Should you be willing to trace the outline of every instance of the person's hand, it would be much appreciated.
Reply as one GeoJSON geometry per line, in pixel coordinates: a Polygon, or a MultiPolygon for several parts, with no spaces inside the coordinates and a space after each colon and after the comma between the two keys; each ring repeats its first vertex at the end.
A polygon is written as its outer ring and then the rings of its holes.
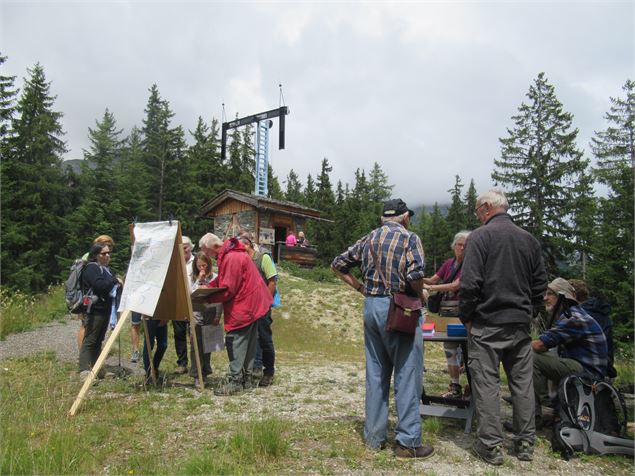
{"type": "Polygon", "coordinates": [[[162,327],[166,326],[166,325],[168,321],[166,320],[160,320],[158,326],[158,327],[162,327]]]}
{"type": "Polygon", "coordinates": [[[426,290],[424,286],[424,289],[422,291],[422,296],[425,302],[427,303],[429,297],[429,293],[427,288],[426,290]]]}
{"type": "Polygon", "coordinates": [[[220,321],[220,317],[215,317],[217,318],[212,319],[212,325],[217,326],[219,325],[220,321]]]}

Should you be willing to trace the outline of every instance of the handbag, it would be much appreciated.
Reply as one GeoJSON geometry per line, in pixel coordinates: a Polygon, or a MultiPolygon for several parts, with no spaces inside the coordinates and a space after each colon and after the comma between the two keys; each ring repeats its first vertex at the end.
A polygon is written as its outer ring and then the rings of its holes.
{"type": "Polygon", "coordinates": [[[427,308],[430,312],[434,313],[438,313],[439,312],[441,303],[443,296],[444,293],[440,292],[437,292],[437,293],[433,295],[428,297],[427,304],[427,308]]]}
{"type": "MultiPolygon", "coordinates": [[[[446,294],[443,292],[437,292],[437,293],[429,297],[427,301],[427,308],[430,312],[439,314],[441,310],[442,306],[443,296],[446,294]]],[[[450,278],[442,282],[442,284],[452,283],[460,270],[463,263],[461,263],[454,271],[450,278]]],[[[456,301],[457,313],[458,317],[458,301],[456,301]]],[[[453,300],[448,302],[454,302],[453,300]]],[[[447,314],[444,315],[448,316],[447,314]]]]}
{"type": "MultiPolygon", "coordinates": [[[[422,303],[419,297],[414,297],[402,292],[392,293],[385,330],[389,332],[399,332],[414,335],[419,325],[419,319],[422,313],[422,303]]],[[[372,246],[372,237],[369,244],[376,269],[380,276],[386,289],[390,289],[387,283],[383,272],[379,266],[376,254],[372,246]]]]}

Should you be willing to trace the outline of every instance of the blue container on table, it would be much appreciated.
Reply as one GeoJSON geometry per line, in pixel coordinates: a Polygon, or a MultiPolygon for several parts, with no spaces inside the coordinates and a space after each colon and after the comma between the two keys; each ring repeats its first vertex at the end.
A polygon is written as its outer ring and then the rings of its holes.
{"type": "Polygon", "coordinates": [[[450,337],[465,337],[467,336],[467,332],[465,326],[462,324],[448,324],[447,329],[447,336],[450,337]]]}

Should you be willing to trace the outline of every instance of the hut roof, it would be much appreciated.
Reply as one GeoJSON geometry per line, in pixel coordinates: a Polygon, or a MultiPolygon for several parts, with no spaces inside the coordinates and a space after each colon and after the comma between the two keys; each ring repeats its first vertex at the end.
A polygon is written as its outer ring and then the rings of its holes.
{"type": "Polygon", "coordinates": [[[215,216],[214,210],[224,202],[229,199],[234,199],[250,205],[259,210],[267,210],[276,211],[298,216],[320,220],[320,211],[291,201],[282,200],[226,189],[218,195],[201,206],[200,213],[203,216],[215,216]]]}

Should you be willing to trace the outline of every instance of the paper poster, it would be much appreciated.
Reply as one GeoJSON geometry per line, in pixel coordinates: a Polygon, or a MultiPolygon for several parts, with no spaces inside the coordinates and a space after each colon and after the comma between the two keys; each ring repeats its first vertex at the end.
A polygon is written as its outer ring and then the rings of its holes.
{"type": "Polygon", "coordinates": [[[203,346],[203,352],[206,353],[221,351],[224,349],[224,335],[223,326],[220,324],[215,326],[210,324],[211,325],[205,325],[201,327],[202,332],[203,346]]]}
{"type": "Polygon", "coordinates": [[[140,223],[135,225],[134,230],[135,241],[122,295],[119,311],[130,310],[149,316],[153,316],[157,305],[170,263],[178,229],[178,222],[164,222],[140,223]]]}
{"type": "Polygon", "coordinates": [[[259,232],[259,244],[264,245],[273,245],[275,241],[275,232],[274,228],[260,227],[259,232]]]}

